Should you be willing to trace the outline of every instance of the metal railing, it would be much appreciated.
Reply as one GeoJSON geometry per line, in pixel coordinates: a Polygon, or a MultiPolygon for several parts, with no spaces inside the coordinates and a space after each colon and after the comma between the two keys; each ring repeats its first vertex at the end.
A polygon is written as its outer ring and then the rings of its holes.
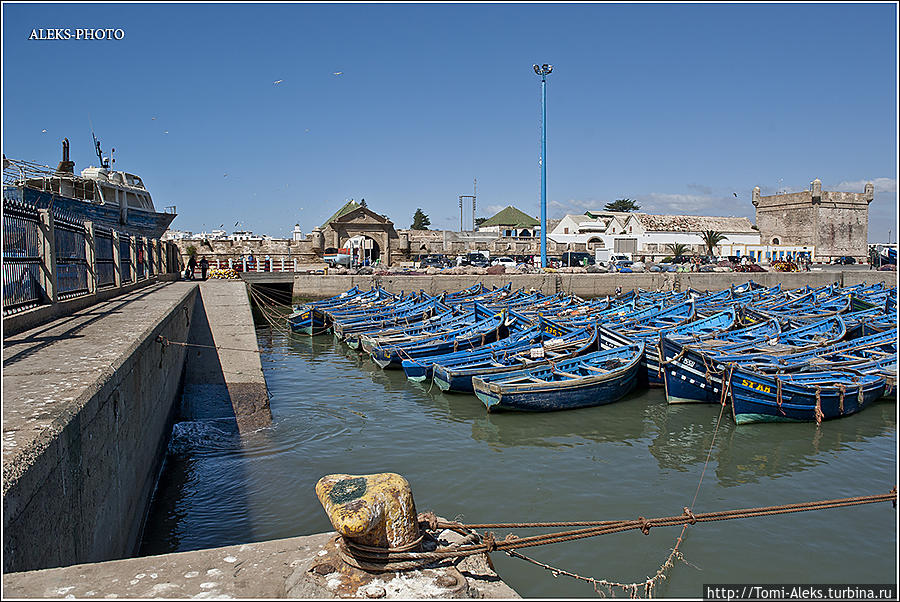
{"type": "Polygon", "coordinates": [[[54,212],[54,232],[56,253],[57,273],[58,299],[62,300],[90,293],[88,283],[88,269],[86,251],[85,231],[84,224],[75,218],[54,212]]]}
{"type": "Polygon", "coordinates": [[[58,209],[40,209],[15,197],[14,191],[4,189],[3,210],[3,244],[2,265],[4,317],[76,298],[90,299],[101,289],[107,291],[139,280],[146,281],[159,274],[181,270],[176,245],[119,232],[81,220],[58,209]]]}
{"type": "Polygon", "coordinates": [[[97,227],[94,231],[95,257],[97,284],[98,288],[103,288],[115,285],[115,262],[112,231],[97,227]]]}
{"type": "Polygon", "coordinates": [[[3,313],[6,315],[32,308],[44,302],[46,295],[41,282],[41,243],[39,214],[33,206],[4,198],[2,275],[3,281],[3,313]]]}
{"type": "Polygon", "coordinates": [[[120,262],[122,273],[122,283],[132,283],[131,238],[130,236],[126,234],[120,234],[119,238],[120,254],[120,262]]]}
{"type": "Polygon", "coordinates": [[[147,277],[146,260],[147,258],[146,251],[143,240],[135,240],[135,263],[137,280],[143,280],[147,277]]]}

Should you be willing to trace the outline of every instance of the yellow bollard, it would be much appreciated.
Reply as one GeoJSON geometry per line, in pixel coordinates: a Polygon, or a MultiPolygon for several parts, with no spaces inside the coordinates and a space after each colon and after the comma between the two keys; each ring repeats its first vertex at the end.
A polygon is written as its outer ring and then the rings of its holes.
{"type": "Polygon", "coordinates": [[[316,485],[316,493],[336,531],[356,543],[375,547],[411,550],[416,548],[421,538],[414,501],[408,482],[400,475],[392,472],[361,476],[341,474],[328,475],[320,479],[316,485]]]}

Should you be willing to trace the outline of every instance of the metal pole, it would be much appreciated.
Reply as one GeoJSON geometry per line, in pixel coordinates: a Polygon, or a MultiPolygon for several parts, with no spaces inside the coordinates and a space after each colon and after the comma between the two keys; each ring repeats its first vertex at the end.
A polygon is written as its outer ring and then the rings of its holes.
{"type": "Polygon", "coordinates": [[[542,113],[541,150],[541,264],[542,268],[547,268],[547,247],[546,236],[547,232],[546,203],[546,73],[542,72],[541,77],[542,103],[541,101],[542,113]]]}

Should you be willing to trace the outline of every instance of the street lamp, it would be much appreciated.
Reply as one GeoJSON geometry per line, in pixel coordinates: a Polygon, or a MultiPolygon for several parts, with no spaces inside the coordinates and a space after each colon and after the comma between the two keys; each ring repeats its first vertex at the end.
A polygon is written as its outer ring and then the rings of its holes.
{"type": "Polygon", "coordinates": [[[547,230],[546,203],[546,76],[552,72],[553,66],[547,64],[539,65],[535,64],[533,67],[535,73],[541,76],[541,80],[542,102],[541,101],[542,113],[541,152],[540,165],[541,163],[541,267],[547,268],[547,244],[546,240],[547,230]]]}

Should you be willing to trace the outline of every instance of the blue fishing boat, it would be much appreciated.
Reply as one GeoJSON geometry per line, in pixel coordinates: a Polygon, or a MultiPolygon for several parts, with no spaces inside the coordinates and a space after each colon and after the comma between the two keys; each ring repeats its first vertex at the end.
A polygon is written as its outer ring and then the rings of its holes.
{"type": "Polygon", "coordinates": [[[371,350],[371,356],[374,362],[384,369],[400,369],[404,359],[455,352],[461,349],[475,348],[508,336],[511,329],[517,325],[522,329],[527,329],[530,324],[521,324],[519,319],[510,316],[504,311],[499,314],[448,334],[407,344],[376,346],[371,350]]]}
{"type": "Polygon", "coordinates": [[[531,344],[512,349],[472,358],[459,357],[453,358],[437,358],[432,365],[432,380],[439,389],[446,392],[473,393],[473,378],[491,376],[544,365],[554,364],[603,349],[596,326],[584,328],[567,333],[562,336],[542,341],[539,345],[531,344]]]}
{"type": "Polygon", "coordinates": [[[601,328],[601,338],[606,346],[626,345],[641,340],[645,343],[645,355],[641,362],[640,381],[652,387],[663,386],[663,380],[660,359],[662,353],[661,346],[661,337],[670,336],[693,340],[714,336],[718,333],[726,331],[733,327],[736,319],[736,312],[733,307],[711,316],[675,325],[652,328],[643,327],[617,330],[601,328]]]}
{"type": "Polygon", "coordinates": [[[575,330],[540,317],[536,323],[516,312],[510,312],[511,316],[518,318],[520,324],[529,326],[523,330],[513,329],[508,337],[474,348],[469,348],[449,353],[442,353],[432,356],[422,356],[404,359],[401,365],[408,379],[413,381],[420,382],[431,378],[434,365],[438,362],[456,364],[480,361],[485,358],[506,355],[556,337],[566,336],[575,330]]]}
{"type": "Polygon", "coordinates": [[[401,326],[408,326],[426,319],[439,313],[451,312],[451,308],[441,303],[439,298],[426,296],[420,300],[414,299],[376,312],[368,313],[350,320],[341,319],[335,320],[332,328],[335,337],[344,340],[353,335],[401,326]]]}
{"type": "MultiPolygon", "coordinates": [[[[371,355],[376,347],[410,345],[419,342],[448,336],[482,321],[497,316],[498,312],[489,309],[477,302],[473,302],[470,308],[462,305],[456,306],[456,313],[441,320],[408,327],[403,329],[398,332],[393,329],[377,330],[361,333],[358,340],[358,347],[365,353],[371,355]]],[[[522,323],[528,323],[526,318],[522,323]]]]}
{"type": "Polygon", "coordinates": [[[375,299],[383,292],[374,288],[365,293],[355,286],[349,290],[327,299],[310,303],[294,308],[294,310],[286,319],[289,326],[293,332],[310,335],[319,334],[327,330],[326,317],[322,312],[326,309],[344,306],[367,299],[375,299]]]}
{"type": "Polygon", "coordinates": [[[772,375],[753,372],[731,365],[727,372],[728,390],[725,394],[731,402],[735,422],[740,425],[755,422],[815,422],[844,416],[858,412],[882,396],[886,385],[885,379],[879,375],[857,374],[847,371],[829,371],[772,375]]]}
{"type": "Polygon", "coordinates": [[[548,411],[582,408],[608,404],[619,400],[633,390],[637,383],[637,373],[643,353],[643,343],[591,353],[574,359],[549,365],[491,376],[476,377],[472,379],[474,392],[490,412],[499,410],[548,411]]]}

